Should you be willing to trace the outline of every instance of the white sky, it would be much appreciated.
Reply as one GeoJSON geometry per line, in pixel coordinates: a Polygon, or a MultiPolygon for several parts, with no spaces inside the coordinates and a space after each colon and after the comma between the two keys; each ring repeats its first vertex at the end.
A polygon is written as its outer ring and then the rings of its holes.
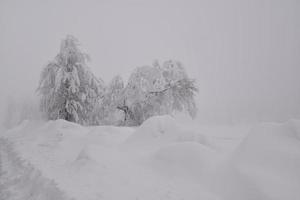
{"type": "Polygon", "coordinates": [[[36,89],[42,67],[57,54],[61,39],[68,34],[72,34],[80,40],[84,49],[89,53],[92,59],[90,66],[94,73],[107,82],[115,75],[119,74],[126,78],[135,67],[152,63],[155,58],[161,61],[171,58],[179,60],[183,62],[190,76],[197,79],[200,91],[198,97],[198,101],[200,113],[203,117],[210,117],[226,115],[233,117],[239,116],[244,117],[256,115],[293,116],[300,112],[300,0],[229,0],[225,1],[203,0],[187,1],[165,0],[117,0],[87,0],[83,1],[51,0],[47,1],[35,0],[18,1],[12,0],[0,0],[0,88],[2,101],[8,93],[13,95],[31,93],[36,89]]]}

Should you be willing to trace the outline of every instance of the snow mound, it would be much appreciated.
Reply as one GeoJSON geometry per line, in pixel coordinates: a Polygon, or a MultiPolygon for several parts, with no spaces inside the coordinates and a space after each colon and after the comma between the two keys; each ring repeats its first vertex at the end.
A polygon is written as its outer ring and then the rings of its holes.
{"type": "Polygon", "coordinates": [[[227,165],[223,166],[226,169],[222,169],[224,176],[219,178],[220,183],[219,188],[225,199],[261,199],[284,200],[284,199],[295,200],[300,199],[300,150],[299,129],[296,128],[300,126],[299,121],[295,120],[282,124],[268,123],[270,124],[262,124],[254,128],[238,147],[228,161],[227,165]]]}
{"type": "Polygon", "coordinates": [[[55,129],[63,128],[61,129],[77,129],[82,127],[81,125],[71,122],[61,119],[56,119],[58,120],[52,120],[48,121],[45,125],[45,127],[49,127],[47,128],[52,130],[55,129]]]}
{"type": "Polygon", "coordinates": [[[100,144],[107,147],[114,146],[118,145],[122,143],[133,133],[134,129],[129,127],[124,127],[104,126],[95,126],[97,127],[92,127],[88,133],[87,137],[89,141],[88,142],[92,144],[100,144]]]}
{"type": "Polygon", "coordinates": [[[142,149],[146,148],[150,148],[154,146],[159,147],[166,144],[181,142],[193,141],[198,142],[203,144],[207,144],[207,139],[204,135],[198,134],[180,125],[180,122],[176,121],[175,119],[168,115],[162,116],[155,116],[148,119],[139,127],[136,130],[125,142],[125,145],[132,147],[137,147],[142,149]]]}

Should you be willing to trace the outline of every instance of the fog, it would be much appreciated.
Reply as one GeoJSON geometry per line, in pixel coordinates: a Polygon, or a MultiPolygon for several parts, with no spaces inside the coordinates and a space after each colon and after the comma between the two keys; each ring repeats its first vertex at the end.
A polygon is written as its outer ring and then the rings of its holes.
{"type": "Polygon", "coordinates": [[[126,79],[135,67],[150,64],[156,59],[162,62],[168,59],[180,60],[184,65],[190,77],[195,78],[199,87],[199,93],[197,97],[200,119],[208,121],[225,121],[229,122],[241,120],[282,120],[300,115],[300,1],[294,0],[235,0],[221,1],[201,0],[189,1],[185,0],[179,1],[172,0],[168,1],[158,0],[145,1],[141,0],[99,1],[88,0],[82,1],[51,0],[47,1],[31,0],[24,1],[6,0],[0,0],[0,78],[1,104],[3,110],[8,95],[17,98],[34,95],[42,68],[56,55],[59,49],[60,42],[67,34],[71,34],[78,38],[83,48],[91,57],[90,67],[95,74],[107,82],[115,75],[120,74],[126,79]]]}

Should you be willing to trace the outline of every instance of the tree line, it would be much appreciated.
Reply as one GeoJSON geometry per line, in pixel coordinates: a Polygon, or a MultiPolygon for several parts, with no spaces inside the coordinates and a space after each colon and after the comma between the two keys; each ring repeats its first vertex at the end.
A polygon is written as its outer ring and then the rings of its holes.
{"type": "Polygon", "coordinates": [[[121,76],[117,76],[112,79],[110,83],[106,85],[102,79],[95,76],[88,67],[89,56],[79,49],[80,45],[78,41],[75,37],[68,35],[61,43],[60,50],[54,59],[45,66],[41,73],[37,91],[40,96],[40,108],[45,117],[52,120],[59,119],[63,119],[85,125],[115,125],[132,126],[139,125],[151,116],[169,114],[175,111],[183,111],[188,113],[191,117],[195,117],[197,110],[194,98],[195,94],[198,90],[193,79],[189,78],[182,64],[178,61],[170,60],[160,63],[156,61],[150,66],[137,67],[130,76],[126,86],[121,76]]]}

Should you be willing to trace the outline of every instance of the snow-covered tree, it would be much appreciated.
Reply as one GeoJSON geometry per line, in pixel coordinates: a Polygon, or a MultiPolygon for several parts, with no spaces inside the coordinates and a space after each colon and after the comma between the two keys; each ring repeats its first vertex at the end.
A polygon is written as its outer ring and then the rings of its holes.
{"type": "Polygon", "coordinates": [[[119,106],[119,108],[123,108],[123,110],[127,115],[126,120],[128,121],[127,123],[134,125],[143,123],[142,122],[151,116],[159,114],[159,106],[154,106],[152,101],[149,97],[149,91],[153,91],[162,90],[164,85],[164,80],[159,68],[154,67],[150,66],[142,66],[144,67],[139,67],[135,69],[135,70],[131,75],[127,84],[124,95],[125,99],[124,100],[123,105],[119,106]]]}
{"type": "Polygon", "coordinates": [[[168,105],[171,110],[183,111],[187,111],[190,115],[190,116],[194,118],[196,116],[197,110],[194,98],[195,94],[198,90],[195,84],[195,80],[189,78],[182,64],[178,61],[169,60],[164,62],[161,68],[162,73],[166,84],[164,89],[160,91],[156,91],[155,93],[165,93],[170,104],[168,105]]]}
{"type": "Polygon", "coordinates": [[[123,110],[128,117],[124,118],[129,122],[126,124],[131,124],[136,125],[140,124],[145,120],[154,115],[170,114],[174,111],[187,111],[194,118],[197,112],[194,96],[197,89],[193,80],[189,79],[181,63],[176,61],[165,61],[161,67],[157,61],[151,66],[137,67],[130,77],[124,93],[124,99],[123,104],[118,106],[119,109],[123,110]]]}
{"type": "Polygon", "coordinates": [[[121,95],[124,89],[124,82],[121,76],[117,75],[119,76],[115,76],[111,81],[107,89],[106,97],[108,101],[110,101],[111,104],[117,104],[120,99],[120,95],[121,95]]]}
{"type": "Polygon", "coordinates": [[[124,87],[124,83],[122,77],[120,76],[115,76],[106,88],[105,91],[103,98],[99,103],[100,103],[97,109],[96,110],[96,114],[98,117],[98,124],[113,125],[120,125],[121,122],[123,118],[123,114],[117,107],[123,100],[124,87]]]}
{"type": "MultiPolygon", "coordinates": [[[[98,90],[97,88],[96,98],[89,98],[90,103],[89,104],[91,105],[89,110],[88,111],[88,119],[89,125],[98,125],[102,124],[103,109],[99,109],[100,107],[102,108],[102,104],[104,99],[106,88],[106,86],[104,82],[101,78],[98,78],[97,81],[98,81],[97,86],[98,90]]],[[[91,93],[90,97],[95,94],[94,93],[92,89],[90,92],[91,93]]]]}
{"type": "Polygon", "coordinates": [[[42,71],[39,85],[37,90],[41,96],[41,109],[46,115],[48,119],[63,119],[83,124],[89,124],[91,111],[93,110],[96,103],[102,94],[103,88],[100,80],[97,79],[88,68],[87,63],[89,59],[88,55],[79,49],[79,42],[75,37],[68,35],[61,43],[60,51],[53,61],[50,62],[42,71]]]}

